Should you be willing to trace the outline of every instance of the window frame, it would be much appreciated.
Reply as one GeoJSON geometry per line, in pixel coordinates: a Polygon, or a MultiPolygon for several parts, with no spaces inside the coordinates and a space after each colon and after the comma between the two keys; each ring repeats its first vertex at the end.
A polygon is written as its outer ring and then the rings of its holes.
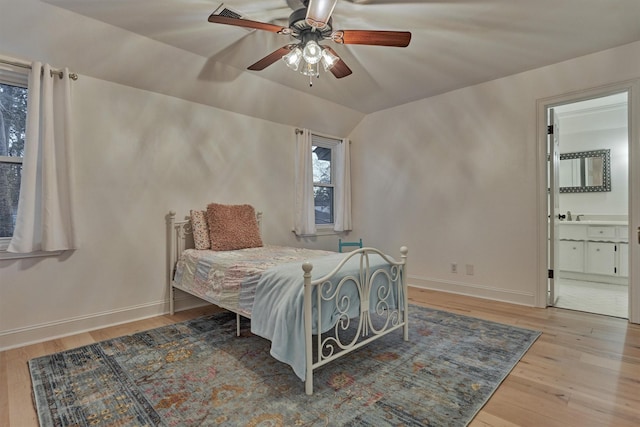
{"type": "Polygon", "coordinates": [[[335,223],[336,190],[335,173],[336,149],[342,141],[341,139],[311,131],[312,156],[315,147],[319,147],[329,149],[331,154],[330,165],[330,183],[313,182],[314,198],[314,220],[316,228],[324,231],[333,230],[335,223]],[[318,223],[315,219],[315,188],[317,187],[331,188],[332,199],[331,204],[331,215],[332,221],[329,223],[318,223]]]}
{"type": "MultiPolygon", "coordinates": [[[[29,70],[27,69],[10,66],[8,70],[0,69],[0,84],[20,87],[29,90],[28,83],[29,70]]],[[[20,258],[25,257],[26,254],[11,254],[6,252],[12,238],[12,237],[0,237],[0,259],[20,257],[20,258]]],[[[0,164],[7,164],[14,165],[16,164],[23,165],[24,157],[6,156],[0,156],[0,164]]],[[[27,111],[25,111],[25,116],[27,115],[27,111]]]]}

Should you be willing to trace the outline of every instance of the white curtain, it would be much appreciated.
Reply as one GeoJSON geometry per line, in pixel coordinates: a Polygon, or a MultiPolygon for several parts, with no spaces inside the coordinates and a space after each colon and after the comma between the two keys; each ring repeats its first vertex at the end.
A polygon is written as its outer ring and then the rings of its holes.
{"type": "Polygon", "coordinates": [[[343,139],[336,149],[335,168],[335,207],[334,230],[337,232],[348,231],[352,229],[351,207],[351,183],[350,160],[350,143],[348,139],[343,139]]]}
{"type": "Polygon", "coordinates": [[[72,178],[71,163],[71,88],[69,73],[65,68],[62,79],[56,74],[51,75],[51,67],[34,61],[29,78],[25,148],[22,169],[22,175],[15,230],[7,251],[18,253],[29,253],[39,251],[56,251],[76,248],[76,235],[74,227],[73,202],[71,187],[72,178]]]}
{"type": "Polygon", "coordinates": [[[299,236],[310,235],[314,235],[316,232],[314,205],[313,180],[312,141],[311,132],[305,128],[302,132],[296,132],[296,154],[295,177],[295,204],[294,232],[299,236]]]}

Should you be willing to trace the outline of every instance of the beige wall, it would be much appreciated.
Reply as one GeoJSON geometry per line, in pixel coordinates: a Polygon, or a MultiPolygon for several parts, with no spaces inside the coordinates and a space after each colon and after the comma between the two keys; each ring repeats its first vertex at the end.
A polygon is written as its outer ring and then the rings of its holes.
{"type": "Polygon", "coordinates": [[[401,244],[409,246],[409,282],[415,285],[530,305],[539,305],[540,274],[546,270],[546,259],[540,259],[538,248],[539,230],[538,145],[536,129],[538,100],[584,90],[640,77],[640,42],[628,45],[426,99],[369,115],[352,132],[353,191],[356,234],[361,234],[366,243],[394,253],[401,244]],[[458,273],[450,273],[450,263],[458,263],[458,273]],[[473,265],[473,275],[466,275],[466,264],[473,265]]]}
{"type": "MultiPolygon", "coordinates": [[[[184,101],[178,97],[209,86],[202,83],[186,88],[174,61],[166,62],[164,46],[33,0],[0,0],[0,54],[70,66],[82,76],[74,85],[76,184],[81,249],[62,257],[0,261],[0,348],[152,315],[166,311],[164,214],[174,209],[181,215],[210,201],[251,203],[265,213],[265,242],[335,249],[335,238],[321,238],[308,242],[297,242],[290,231],[293,190],[293,126],[307,127],[333,135],[345,135],[361,120],[358,114],[283,89],[281,100],[303,106],[295,116],[265,120],[251,117],[255,108],[276,108],[263,100],[259,89],[270,84],[257,77],[243,77],[234,82],[208,82],[215,88],[204,96],[224,98],[219,105],[184,101]],[[101,77],[96,57],[107,67],[120,67],[130,83],[108,81],[101,77]],[[159,65],[150,68],[135,61],[137,52],[153,53],[159,65]],[[148,79],[167,82],[168,93],[160,94],[147,90],[148,79]]],[[[401,245],[408,245],[410,283],[531,305],[535,304],[537,264],[537,180],[536,100],[640,76],[640,42],[435,97],[367,116],[352,132],[354,238],[362,237],[368,246],[377,246],[394,256],[401,245]],[[474,265],[474,276],[465,275],[465,264],[474,265]],[[458,262],[458,274],[448,273],[451,262],[458,262]]],[[[185,70],[203,60],[186,55],[179,64],[185,70]]]]}
{"type": "MultiPolygon", "coordinates": [[[[290,230],[292,224],[294,136],[293,128],[166,96],[82,76],[73,86],[75,117],[75,185],[80,249],[61,257],[0,261],[0,349],[21,342],[165,312],[167,295],[165,270],[166,254],[165,215],[172,209],[182,218],[193,208],[205,208],[208,202],[235,203],[250,203],[265,213],[263,228],[265,243],[299,245],[290,230]]],[[[335,242],[328,238],[306,243],[316,247],[335,247],[335,242]]]]}
{"type": "Polygon", "coordinates": [[[249,203],[264,212],[263,234],[266,243],[336,249],[336,236],[297,241],[292,232],[294,126],[306,127],[334,135],[345,135],[363,115],[322,100],[272,83],[247,73],[231,78],[230,70],[206,68],[208,60],[35,0],[0,0],[0,55],[26,61],[36,59],[80,73],[80,79],[73,84],[77,216],[81,247],[75,252],[59,257],[0,261],[0,349],[59,335],[167,312],[165,216],[171,209],[183,217],[192,208],[205,207],[208,202],[249,203]],[[280,109],[273,102],[306,106],[289,109],[280,109]],[[105,80],[118,69],[116,81],[105,80]],[[278,97],[266,96],[267,92],[278,93],[278,97]],[[258,113],[269,120],[254,118],[258,113]],[[203,75],[205,68],[214,74],[203,75]]]}

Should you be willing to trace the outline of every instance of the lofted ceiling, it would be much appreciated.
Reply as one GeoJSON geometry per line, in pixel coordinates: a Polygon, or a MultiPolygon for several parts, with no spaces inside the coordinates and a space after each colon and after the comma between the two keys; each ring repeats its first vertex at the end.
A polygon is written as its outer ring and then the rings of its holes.
{"type": "MultiPolygon", "coordinates": [[[[287,68],[282,60],[261,71],[246,71],[247,67],[271,52],[294,41],[291,37],[263,31],[209,23],[206,19],[222,2],[213,0],[42,0],[45,2],[161,42],[205,58],[208,64],[218,63],[327,100],[365,114],[472,85],[640,40],[640,0],[339,0],[333,14],[333,29],[399,30],[412,32],[411,44],[405,48],[356,45],[340,45],[327,41],[353,71],[353,75],[340,79],[323,72],[310,88],[308,78],[287,68]]],[[[226,0],[223,5],[252,20],[287,25],[289,14],[300,4],[299,0],[226,0]]]]}

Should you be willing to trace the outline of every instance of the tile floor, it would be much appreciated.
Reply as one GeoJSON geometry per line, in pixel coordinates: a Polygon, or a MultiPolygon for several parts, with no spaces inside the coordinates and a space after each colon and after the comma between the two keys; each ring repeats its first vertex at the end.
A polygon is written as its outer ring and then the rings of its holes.
{"type": "Polygon", "coordinates": [[[623,318],[628,318],[628,286],[603,283],[582,281],[569,279],[557,279],[559,283],[559,291],[555,306],[559,308],[563,308],[594,313],[623,318]]]}

